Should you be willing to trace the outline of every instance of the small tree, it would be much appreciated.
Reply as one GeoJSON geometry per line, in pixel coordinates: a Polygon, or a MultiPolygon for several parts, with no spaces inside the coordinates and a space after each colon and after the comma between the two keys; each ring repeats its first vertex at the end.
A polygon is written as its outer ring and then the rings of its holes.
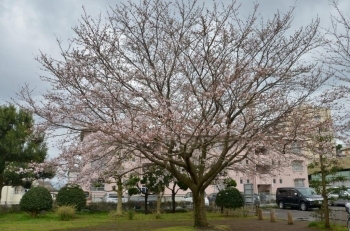
{"type": "Polygon", "coordinates": [[[224,178],[224,184],[226,188],[236,187],[237,185],[236,181],[234,179],[230,178],[226,178],[225,180],[224,178]]]}
{"type": "MultiPolygon", "coordinates": [[[[172,206],[172,213],[175,213],[175,207],[176,202],[175,201],[175,197],[177,193],[180,189],[185,191],[186,190],[188,189],[188,186],[181,182],[176,180],[174,177],[170,177],[168,182],[166,183],[166,187],[171,190],[172,206]],[[172,187],[170,187],[170,183],[173,182],[172,187]]],[[[170,176],[172,176],[171,174],[170,176]]]]}
{"type": "Polygon", "coordinates": [[[46,210],[51,210],[53,201],[50,192],[46,188],[39,186],[37,187],[32,188],[25,194],[24,194],[20,202],[20,208],[21,210],[29,213],[32,217],[36,217],[41,211],[46,210]]]}
{"type": "Polygon", "coordinates": [[[337,174],[341,168],[339,160],[336,157],[336,144],[334,138],[334,133],[333,124],[332,120],[330,116],[324,116],[323,119],[317,120],[312,122],[312,128],[310,128],[310,142],[306,143],[306,148],[313,154],[314,158],[314,162],[308,166],[310,170],[312,169],[317,173],[317,177],[314,176],[310,183],[309,183],[311,187],[315,188],[317,192],[321,194],[323,198],[323,202],[321,210],[322,216],[323,214],[325,228],[330,228],[330,217],[328,205],[328,195],[330,191],[328,187],[332,184],[336,182],[341,182],[346,179],[342,176],[337,174]]]}
{"type": "MultiPolygon", "coordinates": [[[[327,187],[333,184],[338,182],[342,182],[346,180],[345,176],[339,175],[339,172],[342,168],[339,159],[327,156],[326,154],[319,154],[319,158],[312,163],[307,167],[315,172],[312,176],[312,178],[309,183],[310,187],[315,188],[316,192],[322,195],[323,199],[323,204],[321,208],[322,218],[324,217],[325,227],[330,228],[330,218],[328,205],[332,199],[328,197],[329,193],[335,189],[327,187]]],[[[338,188],[338,192],[343,189],[342,187],[338,188]]]]}
{"type": "Polygon", "coordinates": [[[165,171],[154,165],[147,165],[147,168],[144,168],[144,172],[142,176],[141,177],[139,176],[133,175],[126,184],[129,189],[128,188],[128,193],[129,195],[133,195],[141,193],[144,197],[145,214],[147,214],[148,208],[148,196],[157,194],[164,190],[165,185],[164,180],[164,171],[165,171]],[[140,188],[139,182],[142,186],[140,188]]]}
{"type": "Polygon", "coordinates": [[[79,211],[86,206],[86,199],[84,191],[77,185],[67,184],[67,185],[61,188],[58,193],[56,199],[57,204],[60,206],[68,205],[75,206],[76,210],[79,211]]]}
{"type": "Polygon", "coordinates": [[[217,195],[215,202],[217,206],[223,207],[229,209],[234,209],[239,208],[244,206],[244,199],[241,193],[236,188],[232,187],[231,187],[220,191],[217,195]]]}

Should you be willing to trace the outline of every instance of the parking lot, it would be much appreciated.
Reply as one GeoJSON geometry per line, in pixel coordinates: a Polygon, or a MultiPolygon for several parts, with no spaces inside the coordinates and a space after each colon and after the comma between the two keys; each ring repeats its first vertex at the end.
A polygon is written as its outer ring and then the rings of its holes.
{"type": "MultiPolygon", "coordinates": [[[[275,208],[275,212],[276,218],[281,219],[287,219],[287,212],[291,212],[294,220],[305,220],[312,221],[317,219],[318,209],[315,209],[307,211],[303,211],[296,209],[279,209],[275,208]]],[[[337,206],[330,206],[331,212],[330,214],[331,222],[335,224],[340,224],[345,225],[346,223],[347,218],[347,214],[344,207],[337,206]]],[[[264,217],[269,217],[270,211],[270,209],[265,208],[267,209],[263,209],[263,213],[264,217]]]]}

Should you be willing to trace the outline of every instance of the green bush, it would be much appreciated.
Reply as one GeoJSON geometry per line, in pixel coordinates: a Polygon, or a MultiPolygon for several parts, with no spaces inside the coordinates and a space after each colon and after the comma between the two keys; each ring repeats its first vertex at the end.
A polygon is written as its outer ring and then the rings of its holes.
{"type": "Polygon", "coordinates": [[[93,213],[104,212],[109,212],[115,210],[117,205],[116,204],[116,203],[109,202],[105,202],[101,201],[103,202],[91,202],[87,207],[88,210],[93,213]]]}
{"type": "Polygon", "coordinates": [[[10,207],[10,213],[17,213],[21,211],[19,204],[12,204],[10,207]]]}
{"type": "Polygon", "coordinates": [[[128,218],[129,220],[133,220],[135,213],[135,211],[133,210],[128,210],[128,218]]]}
{"type": "Polygon", "coordinates": [[[308,226],[309,227],[318,227],[318,223],[314,221],[313,221],[309,223],[308,226]]]}
{"type": "Polygon", "coordinates": [[[58,193],[56,198],[56,202],[58,206],[74,206],[78,212],[79,211],[82,210],[81,209],[86,207],[86,197],[84,191],[78,185],[74,185],[68,184],[60,189],[58,193]]]}
{"type": "Polygon", "coordinates": [[[71,220],[71,219],[75,218],[76,210],[74,206],[70,206],[70,205],[68,206],[61,206],[56,210],[56,214],[59,216],[60,220],[67,221],[71,220]]]}
{"type": "Polygon", "coordinates": [[[220,191],[217,195],[215,202],[217,206],[223,207],[229,209],[234,209],[239,208],[244,206],[244,199],[241,193],[235,188],[227,188],[227,189],[220,191]]]}
{"type": "Polygon", "coordinates": [[[6,204],[4,205],[0,205],[0,214],[13,213],[17,213],[21,211],[19,204],[6,205],[6,204]]]}
{"type": "Polygon", "coordinates": [[[113,210],[108,213],[109,217],[113,218],[111,219],[116,219],[124,215],[122,214],[118,214],[117,210],[113,210]]]}
{"type": "Polygon", "coordinates": [[[53,201],[50,192],[46,188],[39,186],[38,187],[34,187],[29,190],[26,194],[24,194],[20,202],[20,209],[23,211],[30,213],[32,217],[36,217],[41,211],[46,210],[50,210],[52,207],[53,201]]]}

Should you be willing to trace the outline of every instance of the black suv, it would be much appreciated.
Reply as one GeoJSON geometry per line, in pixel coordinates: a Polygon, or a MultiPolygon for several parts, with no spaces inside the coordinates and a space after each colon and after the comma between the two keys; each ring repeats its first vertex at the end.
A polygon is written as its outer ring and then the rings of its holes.
{"type": "Polygon", "coordinates": [[[297,207],[304,211],[309,209],[310,208],[320,208],[322,204],[323,200],[322,196],[321,195],[317,195],[314,189],[310,188],[302,187],[286,187],[282,188],[277,188],[276,193],[276,202],[278,206],[282,209],[286,207],[297,207]]]}

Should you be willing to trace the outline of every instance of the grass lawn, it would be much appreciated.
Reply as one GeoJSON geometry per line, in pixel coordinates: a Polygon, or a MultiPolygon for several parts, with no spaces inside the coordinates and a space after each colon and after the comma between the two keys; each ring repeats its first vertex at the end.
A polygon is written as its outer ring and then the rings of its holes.
{"type": "MultiPolygon", "coordinates": [[[[174,230],[181,230],[185,231],[196,230],[190,226],[193,224],[192,213],[161,214],[160,219],[157,219],[155,214],[144,215],[144,214],[135,213],[132,220],[128,220],[128,213],[126,213],[122,216],[119,217],[111,216],[107,213],[96,213],[92,214],[86,213],[78,213],[75,219],[68,221],[60,221],[57,215],[53,213],[42,214],[35,218],[31,218],[28,213],[16,213],[0,214],[0,231],[17,231],[24,230],[22,231],[54,230],[64,230],[72,228],[81,228],[88,227],[92,228],[98,226],[123,225],[129,226],[130,230],[133,230],[131,226],[137,226],[142,225],[143,222],[136,222],[139,221],[148,221],[152,223],[152,221],[160,223],[163,222],[169,222],[177,224],[184,224],[185,226],[181,228],[177,226],[174,230]]],[[[220,213],[208,213],[207,215],[208,219],[225,219],[220,213]]],[[[135,229],[142,230],[142,227],[135,227],[135,229]]],[[[164,229],[159,229],[159,231],[166,230],[164,229]]],[[[166,229],[167,231],[171,231],[171,229],[166,229]]]]}
{"type": "Polygon", "coordinates": [[[52,230],[65,229],[75,227],[82,227],[93,226],[112,221],[107,214],[78,214],[74,220],[68,221],[60,221],[57,215],[53,213],[48,213],[40,215],[35,218],[31,218],[29,214],[22,212],[24,213],[14,213],[4,214],[0,215],[0,231],[10,231],[21,230],[25,231],[36,230],[52,230]]]}
{"type": "MultiPolygon", "coordinates": [[[[85,231],[92,231],[96,230],[113,231],[125,230],[130,231],[199,231],[193,227],[192,212],[187,213],[163,214],[159,217],[154,214],[143,215],[145,214],[135,213],[132,220],[129,220],[129,214],[126,213],[122,216],[112,216],[107,213],[78,213],[75,219],[68,221],[60,221],[58,215],[52,213],[48,213],[40,215],[36,218],[31,218],[27,213],[14,213],[0,214],[0,231],[25,231],[56,230],[85,231]]],[[[253,230],[266,231],[278,231],[282,230],[287,231],[313,231],[324,230],[321,224],[314,222],[309,223],[305,222],[298,222],[289,226],[285,220],[280,220],[276,222],[270,222],[267,217],[262,221],[257,219],[257,217],[240,217],[229,215],[228,217],[219,213],[207,213],[207,218],[212,226],[204,231],[228,231],[232,230],[249,231],[253,230]]],[[[333,227],[333,231],[345,231],[346,227],[343,226],[333,227]]]]}

